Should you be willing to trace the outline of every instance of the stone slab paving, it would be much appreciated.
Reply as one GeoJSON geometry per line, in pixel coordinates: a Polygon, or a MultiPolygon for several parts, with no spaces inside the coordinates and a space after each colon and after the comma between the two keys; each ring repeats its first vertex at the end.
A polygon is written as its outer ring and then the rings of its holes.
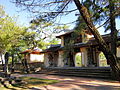
{"type": "Polygon", "coordinates": [[[116,81],[101,79],[86,78],[78,77],[62,76],[53,75],[39,74],[26,74],[22,75],[18,74],[14,74],[13,76],[21,77],[22,76],[27,76],[40,78],[45,79],[49,79],[60,80],[61,82],[55,84],[42,86],[43,87],[35,87],[31,89],[33,90],[120,90],[120,82],[116,81]]]}

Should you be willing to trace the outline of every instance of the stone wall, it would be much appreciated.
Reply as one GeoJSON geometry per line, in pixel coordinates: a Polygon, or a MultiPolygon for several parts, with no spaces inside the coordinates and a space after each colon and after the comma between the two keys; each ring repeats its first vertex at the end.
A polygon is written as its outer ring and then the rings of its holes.
{"type": "MultiPolygon", "coordinates": [[[[44,66],[43,62],[33,62],[35,63],[30,63],[28,64],[30,68],[31,71],[35,70],[34,71],[38,68],[40,68],[44,67],[44,66]]],[[[16,70],[14,71],[21,71],[25,68],[24,67],[21,63],[15,63],[14,69],[16,70]]],[[[2,68],[2,64],[0,64],[0,70],[2,70],[3,66],[2,68]]],[[[11,68],[11,64],[9,64],[9,70],[11,68]]]]}

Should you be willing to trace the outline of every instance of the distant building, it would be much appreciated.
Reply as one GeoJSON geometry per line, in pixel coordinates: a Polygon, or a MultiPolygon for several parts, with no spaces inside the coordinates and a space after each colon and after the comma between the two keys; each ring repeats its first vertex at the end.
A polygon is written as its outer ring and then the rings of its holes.
{"type": "Polygon", "coordinates": [[[25,55],[24,56],[24,60],[25,59],[29,62],[27,63],[40,62],[44,62],[44,54],[41,53],[41,50],[37,49],[31,50],[32,49],[27,49],[29,50],[26,50],[20,53],[21,54],[25,55]]]}

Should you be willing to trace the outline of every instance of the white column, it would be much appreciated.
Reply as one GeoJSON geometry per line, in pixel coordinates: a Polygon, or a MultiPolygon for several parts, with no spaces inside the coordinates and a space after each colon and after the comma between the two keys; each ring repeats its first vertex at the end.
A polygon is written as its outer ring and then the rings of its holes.
{"type": "Polygon", "coordinates": [[[59,51],[58,64],[57,66],[60,67],[64,67],[64,63],[63,59],[64,59],[63,55],[63,51],[59,51]]]}
{"type": "Polygon", "coordinates": [[[64,38],[65,37],[61,36],[61,46],[64,46],[64,38]]]}
{"type": "Polygon", "coordinates": [[[117,57],[120,57],[120,47],[117,47],[117,57]]]}
{"type": "Polygon", "coordinates": [[[45,53],[44,56],[44,65],[45,67],[49,67],[49,64],[48,53],[45,53]]]}
{"type": "Polygon", "coordinates": [[[81,52],[82,60],[82,66],[88,67],[87,66],[87,60],[88,60],[87,56],[87,52],[86,48],[80,48],[81,52]]]}

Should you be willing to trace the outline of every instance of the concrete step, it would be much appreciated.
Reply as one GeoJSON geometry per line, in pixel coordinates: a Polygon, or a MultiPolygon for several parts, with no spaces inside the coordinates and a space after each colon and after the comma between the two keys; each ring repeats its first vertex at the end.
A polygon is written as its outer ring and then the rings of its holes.
{"type": "Polygon", "coordinates": [[[98,78],[110,79],[111,78],[111,74],[110,76],[106,75],[102,76],[104,75],[96,75],[84,74],[74,74],[68,73],[70,74],[66,73],[62,74],[63,73],[51,73],[48,75],[55,75],[68,76],[72,76],[81,77],[85,77],[98,78]]]}
{"type": "Polygon", "coordinates": [[[74,76],[87,77],[102,78],[111,78],[111,72],[110,68],[46,68],[45,70],[44,68],[44,73],[48,74],[57,75],[74,76]]]}

